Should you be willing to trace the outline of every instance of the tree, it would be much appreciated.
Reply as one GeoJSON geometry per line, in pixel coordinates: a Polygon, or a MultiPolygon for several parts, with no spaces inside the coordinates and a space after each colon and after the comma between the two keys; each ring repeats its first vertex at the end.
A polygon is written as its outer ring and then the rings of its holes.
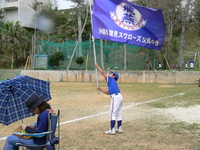
{"type": "Polygon", "coordinates": [[[194,8],[195,8],[196,5],[198,5],[198,1],[196,0],[185,0],[183,1],[182,2],[181,9],[181,13],[179,17],[180,17],[181,23],[181,36],[180,43],[179,60],[179,65],[180,69],[182,69],[184,64],[184,60],[183,55],[184,51],[185,37],[185,33],[187,29],[187,28],[191,22],[191,20],[195,15],[196,12],[194,8]]]}
{"type": "Polygon", "coordinates": [[[54,53],[54,54],[50,56],[49,60],[49,64],[50,66],[58,68],[60,64],[61,63],[59,62],[64,60],[64,56],[62,52],[58,52],[54,53]]]}
{"type": "MultiPolygon", "coordinates": [[[[3,27],[4,12],[3,9],[0,9],[0,34],[1,34],[1,32],[3,29],[2,27],[3,27]]],[[[2,42],[0,42],[0,47],[2,47],[3,44],[2,42]]],[[[0,55],[2,53],[2,50],[0,49],[0,55]]],[[[0,40],[1,41],[1,40],[0,40]]]]}
{"type": "Polygon", "coordinates": [[[142,5],[146,7],[150,7],[156,9],[161,9],[163,13],[166,26],[166,32],[165,43],[166,43],[164,47],[165,51],[165,54],[167,58],[167,59],[169,63],[171,58],[172,44],[172,38],[174,29],[177,25],[180,22],[177,20],[177,16],[179,13],[179,9],[181,0],[139,0],[138,4],[142,5]]]}
{"type": "Polygon", "coordinates": [[[83,57],[77,57],[76,59],[76,63],[79,64],[81,70],[82,66],[82,65],[84,61],[83,57]]]}
{"type": "MultiPolygon", "coordinates": [[[[190,29],[189,28],[192,23],[192,20],[196,20],[194,15],[198,16],[199,8],[198,3],[199,5],[200,1],[198,0],[139,0],[140,4],[150,7],[155,8],[161,8],[163,12],[166,26],[166,36],[165,40],[166,45],[163,47],[166,49],[165,53],[167,57],[167,61],[170,62],[172,53],[173,48],[174,50],[174,45],[171,44],[175,43],[176,44],[173,39],[175,32],[178,36],[180,34],[180,40],[179,52],[178,56],[179,60],[178,62],[179,64],[179,68],[182,69],[184,64],[183,57],[184,50],[185,36],[185,32],[190,29]]],[[[198,27],[196,28],[199,28],[199,24],[198,27]]]]}
{"type": "Polygon", "coordinates": [[[34,33],[33,40],[34,42],[33,43],[32,52],[31,61],[32,59],[31,64],[31,68],[34,69],[35,62],[34,59],[36,48],[36,27],[37,29],[36,25],[37,21],[36,23],[37,14],[38,14],[40,9],[43,4],[43,3],[36,0],[33,0],[35,1],[31,3],[33,4],[29,6],[35,11],[35,20],[34,33]]]}
{"type": "Polygon", "coordinates": [[[2,9],[0,9],[0,26],[1,28],[3,24],[4,14],[4,10],[2,9]]]}
{"type": "MultiPolygon", "coordinates": [[[[199,23],[200,23],[200,1],[198,1],[196,7],[195,6],[196,11],[195,16],[197,23],[199,23]]],[[[200,28],[198,28],[199,30],[200,32],[200,28]]],[[[200,24],[198,24],[198,25],[199,25],[200,24]]]]}
{"type": "MultiPolygon", "coordinates": [[[[77,42],[82,42],[82,32],[81,34],[82,27],[82,23],[81,18],[82,10],[85,9],[84,4],[85,0],[65,0],[67,1],[71,1],[75,3],[76,5],[76,10],[78,21],[78,39],[76,40],[80,40],[77,42]]],[[[82,53],[82,49],[83,48],[79,47],[79,51],[78,55],[79,57],[83,55],[82,53]]]]}
{"type": "Polygon", "coordinates": [[[1,48],[5,55],[11,56],[11,69],[13,69],[14,60],[17,60],[20,56],[20,55],[23,51],[23,50],[28,48],[29,45],[30,47],[30,35],[25,28],[22,27],[19,22],[14,23],[12,22],[8,22],[4,23],[1,29],[0,35],[1,39],[1,43],[4,43],[0,45],[2,46],[1,48]]]}
{"type": "Polygon", "coordinates": [[[82,65],[84,61],[83,57],[77,57],[76,59],[76,63],[80,65],[82,65]]]}
{"type": "Polygon", "coordinates": [[[77,34],[77,27],[74,25],[78,23],[73,19],[75,17],[73,16],[69,16],[71,17],[67,18],[66,23],[57,27],[56,29],[57,33],[59,36],[60,37],[64,40],[69,39],[76,40],[77,34]]]}
{"type": "Polygon", "coordinates": [[[200,30],[199,26],[200,22],[200,0],[196,6],[196,10],[197,10],[195,15],[196,19],[196,21],[197,27],[196,27],[200,37],[200,30]]]}
{"type": "Polygon", "coordinates": [[[171,62],[172,42],[173,44],[173,34],[175,29],[179,23],[179,21],[177,19],[177,15],[179,14],[180,0],[175,0],[177,1],[171,0],[167,0],[169,1],[163,1],[164,5],[163,3],[164,8],[163,6],[162,8],[164,15],[164,17],[166,25],[166,50],[165,54],[168,62],[170,63],[171,62]]]}

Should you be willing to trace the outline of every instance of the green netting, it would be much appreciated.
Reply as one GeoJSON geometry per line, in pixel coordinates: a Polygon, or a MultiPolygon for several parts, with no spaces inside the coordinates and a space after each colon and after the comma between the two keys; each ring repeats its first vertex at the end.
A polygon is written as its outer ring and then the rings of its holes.
{"type": "MultiPolygon", "coordinates": [[[[139,51],[140,49],[139,47],[132,45],[126,45],[122,43],[113,42],[100,40],[94,40],[96,53],[97,62],[101,65],[103,61],[103,65],[102,67],[105,69],[118,69],[123,70],[125,66],[124,64],[126,63],[127,70],[136,69],[145,69],[146,65],[146,55],[145,51],[139,51]],[[124,54],[126,48],[126,57],[124,54]]],[[[61,62],[59,70],[60,69],[66,69],[69,64],[71,58],[73,53],[76,46],[77,44],[77,48],[71,64],[69,69],[90,69],[88,70],[94,69],[94,53],[93,42],[90,40],[82,42],[78,42],[78,46],[76,41],[69,40],[61,43],[57,43],[46,41],[38,41],[37,48],[37,53],[36,51],[37,57],[37,59],[39,55],[44,56],[44,55],[49,56],[55,53],[56,52],[61,52],[63,53],[65,58],[63,62],[61,62]],[[81,66],[77,64],[76,65],[75,59],[78,57],[82,57],[84,58],[84,62],[81,66]]],[[[52,67],[48,66],[47,69],[52,69],[52,67]]],[[[41,66],[37,64],[39,62],[36,62],[36,66],[41,66]]]]}

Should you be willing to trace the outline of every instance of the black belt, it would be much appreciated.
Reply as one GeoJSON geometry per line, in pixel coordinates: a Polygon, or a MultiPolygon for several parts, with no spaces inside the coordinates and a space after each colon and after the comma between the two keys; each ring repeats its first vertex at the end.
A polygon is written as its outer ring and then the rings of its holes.
{"type": "Polygon", "coordinates": [[[114,93],[110,95],[112,97],[114,95],[118,95],[120,93],[114,93]]]}

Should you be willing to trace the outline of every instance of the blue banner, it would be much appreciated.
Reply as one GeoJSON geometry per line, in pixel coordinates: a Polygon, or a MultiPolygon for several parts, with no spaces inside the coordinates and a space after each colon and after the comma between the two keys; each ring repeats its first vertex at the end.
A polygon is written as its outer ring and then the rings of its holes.
{"type": "Polygon", "coordinates": [[[92,34],[95,39],[101,39],[133,45],[148,48],[148,49],[161,50],[164,42],[165,36],[165,26],[162,12],[160,9],[156,10],[151,8],[148,8],[131,3],[126,0],[94,0],[92,11],[92,34]]]}

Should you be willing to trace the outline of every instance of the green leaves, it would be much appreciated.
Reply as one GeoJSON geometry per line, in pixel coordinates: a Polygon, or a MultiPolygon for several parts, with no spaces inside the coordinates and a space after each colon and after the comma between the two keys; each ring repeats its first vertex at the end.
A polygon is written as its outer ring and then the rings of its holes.
{"type": "Polygon", "coordinates": [[[50,56],[49,61],[49,65],[53,67],[56,66],[54,67],[58,67],[59,66],[59,62],[64,60],[64,56],[62,52],[58,52],[54,53],[54,54],[50,56]]]}

